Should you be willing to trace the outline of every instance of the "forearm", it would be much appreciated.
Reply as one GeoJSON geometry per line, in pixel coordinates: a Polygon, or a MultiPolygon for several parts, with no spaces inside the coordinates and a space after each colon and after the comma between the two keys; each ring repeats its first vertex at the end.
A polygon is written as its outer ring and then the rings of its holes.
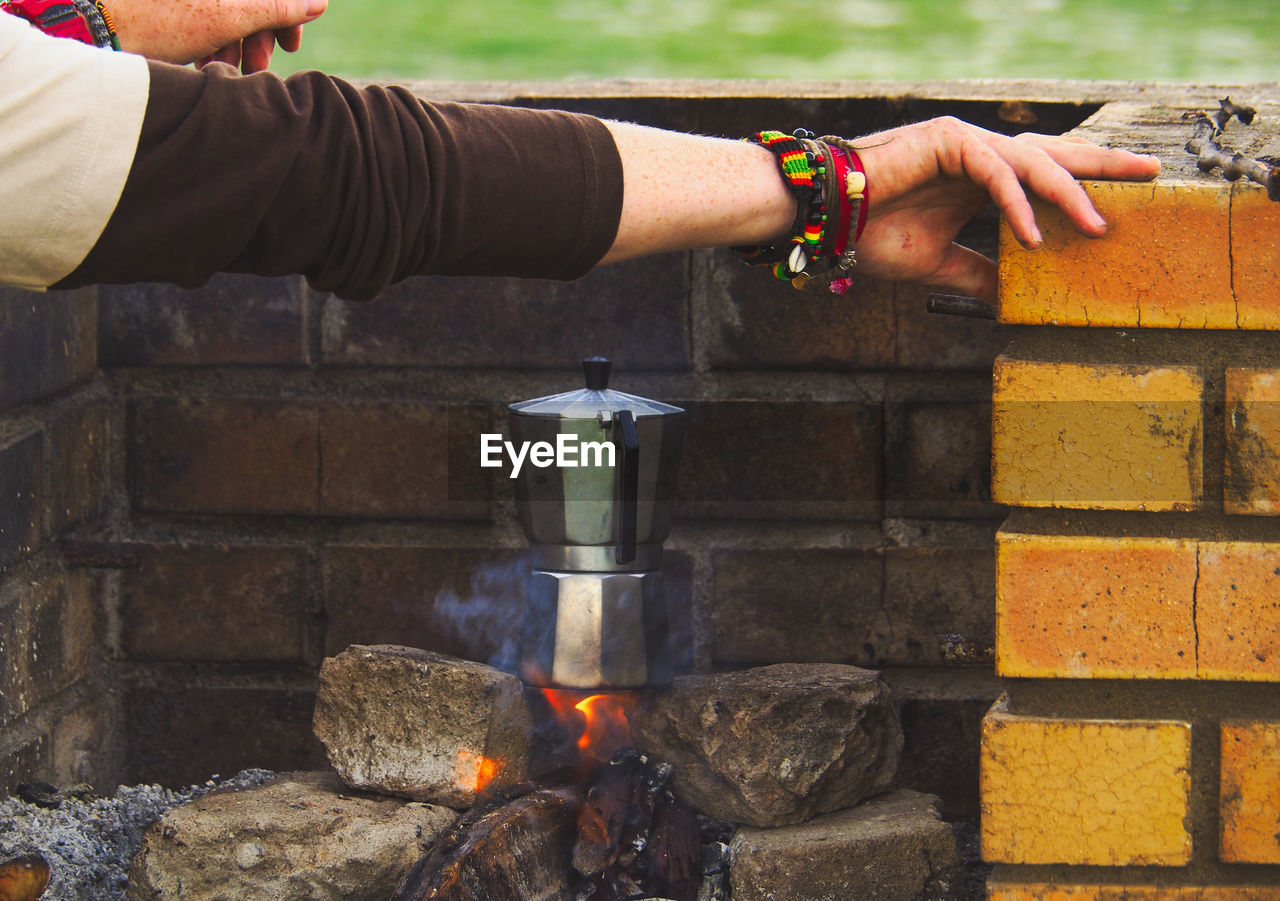
{"type": "Polygon", "coordinates": [[[269,75],[240,78],[152,64],[152,92],[135,161],[117,208],[93,251],[60,286],[97,282],[166,281],[195,286],[217,271],[307,275],[315,286],[354,299],[371,297],[388,284],[413,274],[482,274],[572,278],[592,267],[612,242],[621,204],[622,174],[613,141],[599,120],[569,114],[486,106],[425,103],[399,89],[357,88],[312,72],[283,83],[269,75]]]}
{"type": "Polygon", "coordinates": [[[796,216],[796,200],[784,184],[773,155],[758,144],[673,133],[626,123],[607,122],[622,161],[624,182],[623,206],[616,237],[603,262],[620,260],[657,252],[707,247],[769,243],[786,234],[796,216]]]}

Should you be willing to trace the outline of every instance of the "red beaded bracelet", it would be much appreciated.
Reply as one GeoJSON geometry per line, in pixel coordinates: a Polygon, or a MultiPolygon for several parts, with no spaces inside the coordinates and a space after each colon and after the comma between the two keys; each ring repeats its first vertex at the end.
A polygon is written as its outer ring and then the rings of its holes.
{"type": "Polygon", "coordinates": [[[0,0],[0,10],[26,20],[38,30],[55,37],[77,40],[94,46],[121,49],[111,18],[99,0],[0,0]]]}

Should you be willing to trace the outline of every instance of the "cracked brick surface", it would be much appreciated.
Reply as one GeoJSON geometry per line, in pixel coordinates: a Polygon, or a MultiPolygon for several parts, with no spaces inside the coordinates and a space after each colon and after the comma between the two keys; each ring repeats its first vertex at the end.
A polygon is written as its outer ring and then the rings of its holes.
{"type": "Polygon", "coordinates": [[[1189,830],[1191,727],[1187,722],[1148,720],[1072,720],[1012,715],[1002,699],[983,721],[982,819],[982,857],[989,862],[1029,864],[1132,865],[1185,865],[1191,860],[1192,838],[1189,830]]]}
{"type": "Polygon", "coordinates": [[[1107,536],[1040,535],[1003,531],[997,534],[996,671],[1008,677],[1199,679],[1241,681],[1280,681],[1280,543],[1107,536]]]}
{"type": "Polygon", "coordinates": [[[1221,726],[1221,769],[1220,792],[1221,835],[1220,858],[1226,862],[1280,864],[1280,722],[1227,722],[1221,726]]]}
{"type": "Polygon", "coordinates": [[[1226,439],[1224,494],[1224,511],[1233,514],[1280,514],[1280,369],[1244,368],[1228,368],[1225,375],[1226,439]]]}
{"type": "MultiPolygon", "coordinates": [[[[1062,214],[1038,202],[1035,210],[1045,242],[1040,249],[1026,250],[1013,239],[1006,222],[1001,229],[998,319],[1009,324],[1194,329],[1280,329],[1280,250],[1273,239],[1280,221],[1280,206],[1268,200],[1264,189],[1247,181],[1227,182],[1217,173],[1201,174],[1183,147],[1192,134],[1191,116],[1200,109],[1216,110],[1219,95],[1182,90],[1173,95],[1106,105],[1071,134],[1101,143],[1160,155],[1164,166],[1157,180],[1149,183],[1083,182],[1086,191],[1109,226],[1104,239],[1081,236],[1062,214]]],[[[1260,90],[1246,101],[1259,112],[1252,126],[1231,121],[1222,137],[1223,144],[1251,158],[1274,156],[1280,143],[1274,125],[1280,118],[1280,98],[1260,90]]]]}
{"type": "Polygon", "coordinates": [[[997,359],[994,372],[992,495],[997,502],[1023,506],[1162,511],[1194,509],[1200,505],[1203,492],[1203,379],[1197,367],[1081,363],[1016,359],[1004,356],[997,359]]]}

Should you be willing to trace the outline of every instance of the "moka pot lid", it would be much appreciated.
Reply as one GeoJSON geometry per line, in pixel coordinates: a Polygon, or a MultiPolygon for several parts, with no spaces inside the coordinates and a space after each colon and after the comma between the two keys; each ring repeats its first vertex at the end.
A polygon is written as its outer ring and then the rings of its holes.
{"type": "Polygon", "coordinates": [[[612,362],[604,357],[592,357],[583,361],[585,388],[527,400],[513,404],[509,408],[514,414],[563,419],[598,419],[602,412],[615,413],[629,410],[634,418],[677,415],[685,412],[682,408],[607,388],[612,362]]]}

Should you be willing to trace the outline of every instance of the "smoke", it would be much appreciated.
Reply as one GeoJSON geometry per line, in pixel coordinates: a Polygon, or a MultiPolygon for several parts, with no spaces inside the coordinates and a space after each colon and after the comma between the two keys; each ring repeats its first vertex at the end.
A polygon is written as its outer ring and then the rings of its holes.
{"type": "Polygon", "coordinates": [[[434,605],[436,623],[444,634],[464,650],[471,659],[481,660],[505,672],[516,673],[519,665],[522,633],[531,563],[527,552],[482,566],[472,575],[469,593],[463,595],[446,588],[437,594],[434,605]]]}

